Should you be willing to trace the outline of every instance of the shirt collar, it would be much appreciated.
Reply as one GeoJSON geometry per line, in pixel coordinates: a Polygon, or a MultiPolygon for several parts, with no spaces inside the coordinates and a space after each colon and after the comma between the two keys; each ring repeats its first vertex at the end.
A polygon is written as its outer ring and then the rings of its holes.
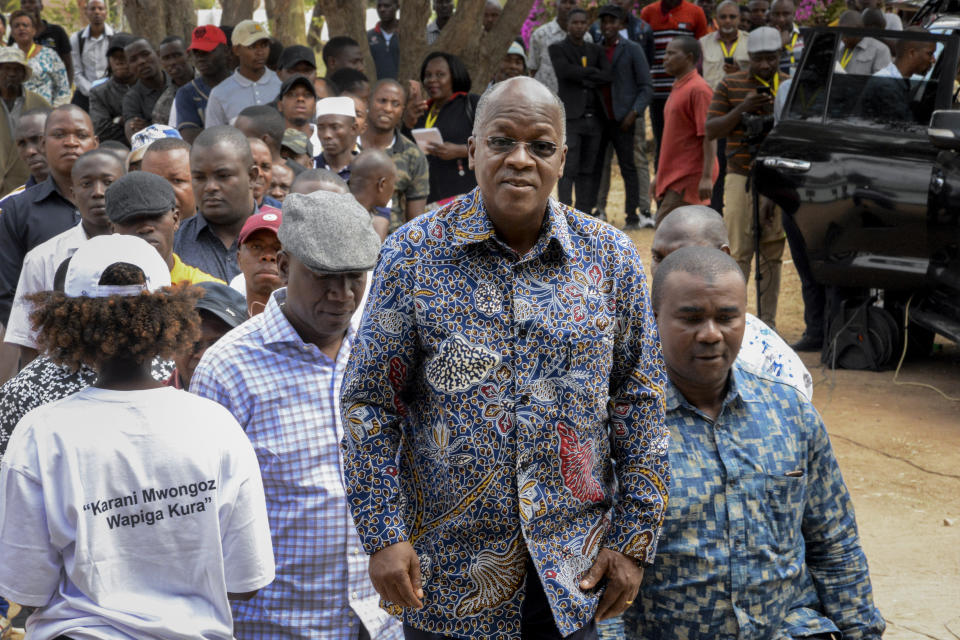
{"type": "MultiPolygon", "coordinates": [[[[195,215],[186,221],[195,220],[191,223],[192,227],[189,231],[191,232],[193,241],[197,239],[202,231],[210,225],[203,215],[201,211],[198,210],[195,215]]],[[[260,209],[254,200],[254,206],[250,215],[254,215],[258,213],[260,209]]]]}
{"type": "MultiPolygon", "coordinates": [[[[454,223],[453,237],[451,242],[454,246],[479,243],[494,237],[495,231],[486,211],[481,192],[478,187],[449,206],[459,208],[459,214],[454,223]]],[[[547,203],[546,240],[556,242],[568,258],[574,252],[566,217],[561,205],[551,197],[547,203]]]]}
{"type": "Polygon", "coordinates": [[[60,193],[52,176],[48,176],[48,178],[42,182],[38,184],[34,190],[33,202],[38,203],[54,194],[66,200],[64,195],[60,193]]]}
{"type": "MultiPolygon", "coordinates": [[[[759,401],[757,390],[754,384],[745,377],[738,360],[731,366],[731,373],[727,392],[722,403],[721,414],[726,407],[738,400],[745,402],[755,402],[759,401]]],[[[702,415],[702,412],[691,404],[668,378],[665,388],[665,411],[670,412],[682,406],[692,412],[702,415]]]]}
{"type": "Polygon", "coordinates": [[[264,73],[257,81],[253,81],[241,75],[238,68],[233,75],[237,83],[242,87],[250,87],[256,85],[261,85],[269,83],[271,79],[269,75],[273,73],[270,69],[265,69],[264,73]]]}
{"type": "MultiPolygon", "coordinates": [[[[276,290],[272,293],[262,314],[262,328],[261,333],[265,345],[272,344],[290,344],[299,349],[313,347],[319,352],[315,345],[305,343],[282,311],[282,306],[286,301],[286,287],[276,290]]],[[[344,340],[344,344],[349,346],[352,341],[353,331],[354,331],[352,323],[348,327],[344,340]]]]}

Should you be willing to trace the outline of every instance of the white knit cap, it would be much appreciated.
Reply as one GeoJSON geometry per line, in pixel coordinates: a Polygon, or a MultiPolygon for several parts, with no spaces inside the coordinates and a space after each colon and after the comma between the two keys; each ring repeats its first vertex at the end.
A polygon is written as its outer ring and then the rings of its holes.
{"type": "Polygon", "coordinates": [[[356,114],[355,104],[353,99],[347,96],[333,97],[324,98],[318,101],[316,107],[316,117],[327,115],[340,115],[355,118],[356,114]]]}

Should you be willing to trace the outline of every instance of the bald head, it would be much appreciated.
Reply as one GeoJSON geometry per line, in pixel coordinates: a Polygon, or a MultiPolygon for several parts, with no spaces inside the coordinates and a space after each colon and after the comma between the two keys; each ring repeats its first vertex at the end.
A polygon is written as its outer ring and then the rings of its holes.
{"type": "Polygon", "coordinates": [[[678,208],[672,211],[662,220],[655,233],[651,249],[652,259],[651,271],[655,273],[661,262],[669,255],[680,248],[694,246],[709,247],[729,253],[729,239],[721,215],[709,207],[701,205],[691,205],[678,208]]]}
{"type": "Polygon", "coordinates": [[[349,193],[349,188],[347,184],[340,176],[326,169],[318,168],[305,170],[296,176],[290,188],[290,193],[308,194],[320,190],[330,191],[336,193],[349,193]]]}
{"type": "Polygon", "coordinates": [[[253,159],[249,142],[243,132],[236,128],[228,125],[221,125],[204,129],[195,140],[192,146],[192,152],[202,149],[210,149],[221,145],[237,155],[241,162],[246,166],[253,166],[253,159]]]}
{"type": "Polygon", "coordinates": [[[351,163],[350,183],[351,189],[364,189],[371,182],[375,182],[383,177],[395,174],[396,168],[391,158],[384,151],[377,149],[369,149],[356,156],[351,163]]]}
{"type": "Polygon", "coordinates": [[[474,122],[473,135],[480,135],[486,125],[491,113],[497,111],[494,107],[518,102],[535,103],[550,105],[556,109],[555,127],[561,134],[561,144],[565,142],[565,110],[563,104],[558,97],[554,94],[542,83],[530,77],[520,76],[496,83],[486,90],[481,97],[476,110],[474,122]]]}

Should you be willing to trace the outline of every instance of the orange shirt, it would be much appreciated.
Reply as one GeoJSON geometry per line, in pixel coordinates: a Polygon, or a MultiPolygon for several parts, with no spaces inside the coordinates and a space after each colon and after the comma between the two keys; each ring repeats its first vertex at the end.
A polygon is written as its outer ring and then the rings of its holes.
{"type": "MultiPolygon", "coordinates": [[[[685,76],[676,80],[664,107],[664,127],[656,178],[656,197],[661,198],[668,188],[683,195],[687,203],[699,203],[698,188],[703,169],[703,142],[706,134],[705,123],[714,92],[695,69],[685,76]]],[[[714,156],[711,176],[716,180],[720,169],[714,156]]]]}

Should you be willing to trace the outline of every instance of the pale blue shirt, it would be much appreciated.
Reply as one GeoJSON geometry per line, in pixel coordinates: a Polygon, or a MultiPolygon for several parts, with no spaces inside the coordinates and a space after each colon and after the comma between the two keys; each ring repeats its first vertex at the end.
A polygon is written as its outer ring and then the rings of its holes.
{"type": "Polygon", "coordinates": [[[267,68],[259,80],[253,81],[241,75],[238,70],[211,90],[205,113],[205,128],[220,125],[231,125],[242,110],[250,106],[268,104],[277,98],[281,88],[282,83],[276,73],[267,68]]]}

